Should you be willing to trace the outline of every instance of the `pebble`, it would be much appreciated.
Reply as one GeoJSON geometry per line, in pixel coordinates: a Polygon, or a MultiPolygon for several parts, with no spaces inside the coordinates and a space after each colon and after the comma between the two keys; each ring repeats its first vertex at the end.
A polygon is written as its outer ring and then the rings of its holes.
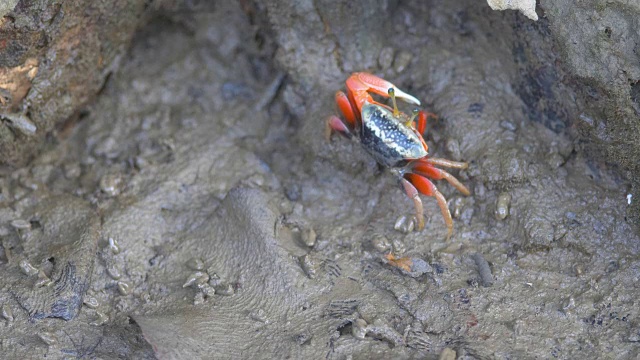
{"type": "Polygon", "coordinates": [[[122,183],[122,179],[119,175],[113,174],[107,174],[101,178],[99,185],[102,192],[111,197],[117,196],[120,192],[120,187],[122,183]]]}
{"type": "Polygon", "coordinates": [[[391,245],[389,241],[385,236],[381,235],[376,235],[371,241],[372,244],[374,248],[378,251],[382,253],[384,253],[390,250],[391,249],[391,245]]]}
{"type": "Polygon", "coordinates": [[[119,271],[115,265],[113,264],[109,264],[106,268],[108,274],[111,278],[115,280],[119,280],[121,277],[121,275],[119,271]]]}
{"type": "Polygon", "coordinates": [[[205,272],[197,271],[191,274],[190,274],[186,281],[183,285],[182,287],[185,288],[194,285],[197,287],[199,287],[207,283],[210,279],[209,275],[205,272]]]}
{"type": "Polygon", "coordinates": [[[358,319],[353,323],[352,328],[352,334],[355,338],[360,340],[364,340],[368,331],[367,330],[367,324],[365,320],[361,319],[358,319]]]}
{"type": "Polygon", "coordinates": [[[193,257],[187,261],[186,265],[189,269],[197,271],[200,271],[204,269],[204,262],[199,258],[193,257]]]}

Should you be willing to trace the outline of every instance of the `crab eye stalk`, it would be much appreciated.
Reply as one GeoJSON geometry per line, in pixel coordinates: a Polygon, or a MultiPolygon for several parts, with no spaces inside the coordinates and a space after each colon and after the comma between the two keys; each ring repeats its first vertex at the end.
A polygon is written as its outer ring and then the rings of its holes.
{"type": "Polygon", "coordinates": [[[389,88],[388,91],[388,95],[391,97],[393,105],[393,113],[394,117],[398,117],[400,113],[399,108],[398,110],[397,103],[394,88],[389,88]]]}
{"type": "Polygon", "coordinates": [[[420,109],[416,108],[412,110],[412,115],[409,120],[405,125],[409,127],[413,127],[413,125],[415,118],[419,115],[420,109]]]}

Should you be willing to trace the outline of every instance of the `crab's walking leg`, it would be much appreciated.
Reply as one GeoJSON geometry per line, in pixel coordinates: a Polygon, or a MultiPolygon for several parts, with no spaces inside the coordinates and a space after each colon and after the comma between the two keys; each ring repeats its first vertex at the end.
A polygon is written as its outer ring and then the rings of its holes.
{"type": "Polygon", "coordinates": [[[468,163],[464,162],[458,162],[440,158],[427,158],[419,161],[424,161],[433,165],[445,167],[449,168],[466,169],[468,168],[468,163]]]}
{"type": "Polygon", "coordinates": [[[336,131],[349,138],[352,136],[351,131],[344,123],[342,120],[337,117],[332,115],[328,118],[326,124],[325,137],[329,142],[332,132],[336,131]]]}
{"type": "Polygon", "coordinates": [[[423,135],[426,129],[427,121],[429,117],[436,119],[439,117],[433,113],[429,112],[426,112],[421,110],[418,114],[418,120],[417,129],[420,134],[423,135]]]}
{"type": "Polygon", "coordinates": [[[451,215],[445,198],[438,190],[432,182],[426,178],[420,175],[414,174],[405,174],[406,178],[416,187],[419,192],[425,195],[435,197],[439,206],[448,230],[447,240],[451,237],[453,230],[453,223],[451,215]]]}
{"type": "Polygon", "coordinates": [[[402,177],[400,180],[407,195],[414,202],[415,212],[416,218],[418,222],[417,227],[418,225],[418,230],[422,230],[424,227],[424,218],[423,207],[422,202],[419,196],[419,192],[413,184],[407,180],[402,177]]]}
{"type": "Polygon", "coordinates": [[[412,167],[412,171],[420,175],[425,176],[437,180],[444,179],[447,181],[459,191],[466,196],[470,195],[469,191],[459,180],[449,173],[443,170],[436,168],[432,165],[426,162],[416,161],[412,167]]]}
{"type": "Polygon", "coordinates": [[[335,100],[341,112],[345,118],[347,122],[352,129],[356,128],[357,121],[357,117],[351,104],[346,94],[342,91],[338,91],[335,95],[335,100]]]}
{"type": "Polygon", "coordinates": [[[355,103],[359,106],[366,101],[370,103],[374,102],[372,98],[367,92],[370,91],[384,97],[389,97],[389,89],[393,89],[393,92],[396,97],[406,102],[417,105],[420,105],[420,101],[414,97],[404,92],[391,83],[374,75],[367,73],[355,73],[347,79],[346,84],[347,87],[354,98],[355,103]]]}

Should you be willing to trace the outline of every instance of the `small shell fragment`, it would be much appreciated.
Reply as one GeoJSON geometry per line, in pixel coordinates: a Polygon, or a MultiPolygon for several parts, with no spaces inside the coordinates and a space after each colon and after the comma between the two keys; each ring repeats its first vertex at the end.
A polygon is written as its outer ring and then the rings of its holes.
{"type": "Polygon", "coordinates": [[[263,323],[269,323],[269,321],[264,310],[260,308],[258,308],[250,312],[249,316],[252,320],[257,321],[263,323]]]}
{"type": "Polygon", "coordinates": [[[32,276],[39,274],[39,270],[31,265],[26,259],[24,259],[19,262],[19,265],[22,271],[25,275],[32,276]]]}
{"type": "Polygon", "coordinates": [[[509,209],[511,200],[511,196],[509,193],[503,192],[498,196],[495,215],[498,220],[504,220],[509,214],[509,209]]]}
{"type": "Polygon", "coordinates": [[[117,284],[120,295],[125,296],[131,293],[131,285],[126,282],[122,281],[118,281],[117,284]]]}
{"type": "Polygon", "coordinates": [[[95,326],[99,326],[103,325],[108,322],[109,318],[108,315],[105,314],[99,311],[95,311],[98,316],[98,318],[91,322],[90,325],[95,326]]]}
{"type": "Polygon", "coordinates": [[[43,271],[39,271],[38,274],[38,279],[35,284],[34,286],[37,287],[44,287],[49,286],[53,284],[53,282],[43,271]]]}
{"type": "Polygon", "coordinates": [[[394,225],[394,229],[405,234],[407,234],[413,231],[415,226],[414,216],[401,215],[396,221],[394,225]]]}
{"type": "Polygon", "coordinates": [[[9,305],[5,304],[3,304],[1,310],[2,317],[9,322],[12,322],[14,319],[13,313],[11,308],[9,305]]]}
{"type": "Polygon", "coordinates": [[[182,287],[185,288],[194,285],[197,287],[199,287],[207,283],[210,279],[209,275],[204,272],[198,271],[191,274],[183,285],[182,287]]]}
{"type": "Polygon", "coordinates": [[[302,239],[305,244],[309,247],[313,247],[316,243],[317,235],[314,229],[310,227],[306,229],[305,229],[302,234],[302,239]]]}
{"type": "Polygon", "coordinates": [[[7,125],[17,130],[24,135],[30,136],[35,134],[37,130],[36,125],[31,121],[27,115],[20,113],[15,113],[11,114],[0,114],[0,118],[6,119],[7,125]]]}
{"type": "Polygon", "coordinates": [[[108,240],[109,244],[109,247],[113,254],[116,255],[120,253],[121,249],[118,244],[118,243],[115,239],[110,237],[108,240]]]}
{"type": "Polygon", "coordinates": [[[316,276],[316,266],[315,262],[311,257],[311,256],[307,254],[300,257],[299,260],[300,265],[305,273],[310,279],[314,279],[316,276]]]}
{"type": "Polygon", "coordinates": [[[43,342],[49,346],[53,346],[57,344],[58,341],[56,336],[53,334],[49,332],[42,332],[38,334],[38,336],[43,342]]]}
{"type": "Polygon", "coordinates": [[[31,223],[28,221],[21,219],[16,219],[12,221],[11,222],[11,226],[18,230],[30,230],[31,228],[31,223]]]}
{"type": "Polygon", "coordinates": [[[85,296],[84,301],[83,299],[83,304],[92,309],[95,309],[99,307],[99,302],[95,297],[91,296],[85,296]]]}
{"type": "Polygon", "coordinates": [[[121,277],[121,275],[117,267],[113,264],[109,264],[106,268],[107,273],[111,278],[115,280],[119,280],[121,277]]]}

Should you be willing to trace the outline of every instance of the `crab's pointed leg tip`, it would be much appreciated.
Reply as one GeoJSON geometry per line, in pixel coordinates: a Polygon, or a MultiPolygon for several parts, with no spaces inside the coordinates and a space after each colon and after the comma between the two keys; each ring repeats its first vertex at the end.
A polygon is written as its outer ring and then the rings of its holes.
{"type": "Polygon", "coordinates": [[[419,106],[421,105],[421,103],[418,99],[411,95],[406,93],[401,90],[397,88],[395,88],[395,95],[396,97],[401,99],[406,102],[409,103],[419,106]]]}

